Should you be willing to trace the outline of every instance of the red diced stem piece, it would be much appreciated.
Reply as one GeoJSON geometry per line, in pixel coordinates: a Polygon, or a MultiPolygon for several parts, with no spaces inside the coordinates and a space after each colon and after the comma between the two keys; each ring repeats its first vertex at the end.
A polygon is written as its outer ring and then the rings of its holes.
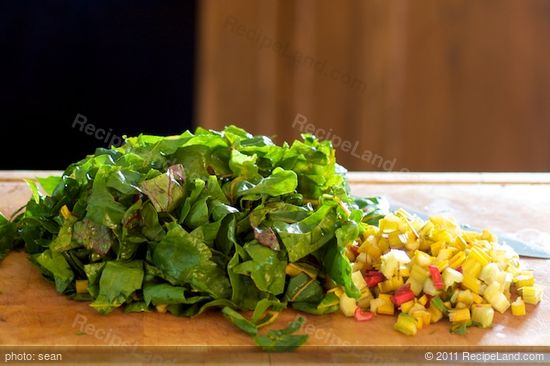
{"type": "Polygon", "coordinates": [[[432,280],[436,289],[443,289],[443,283],[442,279],[441,274],[438,267],[434,265],[430,265],[428,266],[432,279],[432,280]]]}
{"type": "Polygon", "coordinates": [[[357,321],[366,321],[371,320],[374,316],[375,315],[371,312],[369,311],[362,311],[358,306],[355,311],[354,315],[357,321]]]}
{"type": "Polygon", "coordinates": [[[394,304],[398,306],[415,298],[415,296],[413,292],[410,288],[410,284],[406,284],[395,291],[394,296],[392,296],[392,300],[394,304]]]}
{"type": "Polygon", "coordinates": [[[396,289],[394,294],[397,295],[403,293],[407,293],[411,291],[410,289],[410,285],[411,284],[407,283],[400,287],[401,288],[396,289]]]}
{"type": "Polygon", "coordinates": [[[365,276],[365,280],[367,284],[368,287],[371,288],[377,286],[377,284],[384,281],[385,279],[384,275],[381,272],[377,271],[368,271],[365,276]]]}

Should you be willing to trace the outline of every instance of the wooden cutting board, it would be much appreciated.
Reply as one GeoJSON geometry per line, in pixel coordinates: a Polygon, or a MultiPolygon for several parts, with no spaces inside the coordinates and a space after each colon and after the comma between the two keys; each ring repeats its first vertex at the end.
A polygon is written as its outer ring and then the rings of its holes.
{"type": "MultiPolygon", "coordinates": [[[[147,363],[151,361],[180,361],[236,363],[251,362],[275,363],[376,362],[396,363],[403,361],[423,362],[425,351],[498,350],[550,351],[550,260],[523,259],[525,266],[534,269],[537,282],[545,288],[544,301],[537,306],[528,305],[526,317],[514,317],[509,313],[497,315],[493,329],[471,329],[466,336],[450,335],[448,323],[441,322],[419,331],[416,337],[407,337],[391,329],[396,318],[389,316],[378,316],[370,322],[357,322],[337,314],[322,316],[307,315],[302,331],[310,335],[307,345],[294,354],[266,354],[257,351],[250,338],[234,328],[215,311],[193,319],[180,318],[160,313],[128,314],[118,311],[102,317],[85,303],[75,302],[57,294],[51,283],[47,282],[29,262],[25,253],[11,253],[0,265],[0,355],[16,350],[33,352],[35,357],[41,352],[61,353],[65,361],[114,360],[136,363],[147,363]]],[[[447,214],[472,225],[497,229],[540,246],[550,246],[550,176],[546,174],[498,175],[490,174],[414,174],[355,173],[350,176],[353,193],[359,195],[380,194],[407,206],[437,214],[447,214]]],[[[0,211],[9,216],[30,198],[30,192],[20,180],[21,176],[33,176],[33,172],[0,174],[0,211]]],[[[279,320],[281,326],[298,315],[289,309],[279,320]]]]}

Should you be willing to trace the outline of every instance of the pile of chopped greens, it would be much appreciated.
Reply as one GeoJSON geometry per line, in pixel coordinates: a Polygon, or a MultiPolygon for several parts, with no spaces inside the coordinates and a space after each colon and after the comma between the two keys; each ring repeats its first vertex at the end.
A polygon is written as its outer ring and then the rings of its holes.
{"type": "Polygon", "coordinates": [[[326,314],[339,310],[339,300],[331,288],[342,287],[348,297],[357,298],[361,295],[351,279],[352,268],[345,251],[347,245],[355,241],[368,224],[375,224],[387,212],[384,203],[377,198],[354,198],[350,196],[344,169],[336,163],[334,150],[329,141],[320,141],[311,135],[303,135],[303,140],[279,146],[266,136],[254,136],[235,126],[229,126],[220,132],[198,128],[194,134],[188,131],[178,136],[165,137],[146,135],[128,138],[122,147],[98,148],[94,154],[69,166],[61,176],[47,178],[29,182],[34,195],[23,210],[11,222],[0,215],[0,257],[4,256],[14,247],[22,246],[44,275],[55,283],[56,290],[77,300],[88,301],[102,315],[121,307],[128,312],[152,311],[167,312],[177,316],[196,316],[210,308],[221,308],[224,316],[240,329],[254,337],[257,344],[266,350],[291,350],[304,343],[308,336],[293,334],[302,324],[299,318],[286,329],[261,332],[260,328],[273,322],[286,306],[312,314],[326,314]],[[246,318],[242,311],[254,311],[246,318]]]}

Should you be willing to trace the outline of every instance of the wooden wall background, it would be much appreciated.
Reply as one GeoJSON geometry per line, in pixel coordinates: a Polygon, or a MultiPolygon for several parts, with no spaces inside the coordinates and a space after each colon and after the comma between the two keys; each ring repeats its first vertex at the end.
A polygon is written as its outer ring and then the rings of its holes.
{"type": "Polygon", "coordinates": [[[254,132],[275,136],[279,142],[299,137],[300,130],[292,126],[297,114],[302,115],[317,128],[331,129],[335,137],[358,146],[353,154],[342,144],[338,150],[338,159],[352,170],[471,171],[550,171],[550,0],[299,0],[200,0],[197,123],[209,128],[219,128],[228,123],[237,124],[254,132]],[[384,158],[384,166],[367,153],[362,159],[355,156],[365,149],[384,158]]]}

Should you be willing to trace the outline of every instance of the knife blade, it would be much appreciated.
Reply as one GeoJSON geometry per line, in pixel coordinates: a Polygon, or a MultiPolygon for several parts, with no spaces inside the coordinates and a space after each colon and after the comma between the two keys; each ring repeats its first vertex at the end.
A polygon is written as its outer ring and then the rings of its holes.
{"type": "MultiPolygon", "coordinates": [[[[508,234],[500,232],[493,231],[495,235],[499,238],[499,243],[508,245],[510,247],[519,255],[523,257],[550,259],[550,250],[531,245],[518,239],[512,237],[508,234]]],[[[426,213],[415,210],[400,204],[390,204],[390,209],[392,212],[402,208],[411,214],[418,216],[421,220],[427,220],[430,215],[426,213]]],[[[477,228],[466,224],[461,224],[460,227],[464,230],[482,232],[482,229],[477,228]]]]}

